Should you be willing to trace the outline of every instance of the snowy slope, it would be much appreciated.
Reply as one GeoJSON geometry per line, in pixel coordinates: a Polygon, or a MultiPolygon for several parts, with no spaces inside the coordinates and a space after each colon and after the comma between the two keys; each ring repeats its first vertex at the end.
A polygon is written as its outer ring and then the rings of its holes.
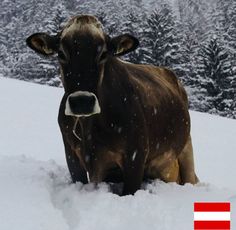
{"type": "Polygon", "coordinates": [[[189,230],[193,229],[193,201],[231,201],[233,210],[231,215],[232,229],[236,230],[236,121],[191,111],[192,123],[192,133],[195,155],[197,172],[202,182],[195,186],[190,185],[180,186],[173,183],[166,184],[157,180],[150,184],[143,185],[144,189],[139,191],[133,196],[120,197],[110,192],[107,184],[100,184],[96,189],[92,184],[86,185],[79,184],[74,185],[69,183],[69,177],[64,158],[64,152],[61,138],[57,123],[57,112],[63,91],[62,89],[43,86],[8,79],[0,78],[0,172],[0,230],[13,230],[17,229],[32,230],[90,230],[133,229],[137,230],[150,229],[170,230],[175,229],[189,230]]]}

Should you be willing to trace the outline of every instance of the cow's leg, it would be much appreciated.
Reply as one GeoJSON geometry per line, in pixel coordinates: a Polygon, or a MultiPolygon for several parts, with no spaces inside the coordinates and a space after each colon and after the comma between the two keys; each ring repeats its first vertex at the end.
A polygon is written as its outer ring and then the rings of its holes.
{"type": "Polygon", "coordinates": [[[87,174],[83,167],[82,166],[79,159],[76,154],[71,148],[69,144],[67,142],[65,138],[63,138],[65,149],[66,160],[67,162],[68,167],[73,183],[80,182],[84,183],[84,184],[88,183],[87,174]]]}
{"type": "Polygon", "coordinates": [[[179,163],[181,180],[181,184],[189,183],[194,184],[195,184],[199,181],[195,173],[194,164],[193,150],[192,146],[191,137],[190,135],[189,138],[184,148],[178,158],[179,163]]]}
{"type": "MultiPolygon", "coordinates": [[[[132,161],[132,159],[126,159],[126,161],[124,164],[124,177],[123,175],[124,181],[124,186],[122,195],[128,195],[133,194],[139,189],[140,189],[142,181],[143,181],[144,167],[144,160],[139,157],[137,155],[137,158],[140,158],[135,161],[132,161]]],[[[142,155],[142,154],[143,153],[139,154],[142,155]]]]}
{"type": "Polygon", "coordinates": [[[72,132],[72,130],[69,130],[68,127],[72,127],[73,126],[73,122],[71,117],[65,116],[65,103],[68,95],[64,95],[62,99],[61,104],[59,110],[58,118],[58,122],[61,132],[64,144],[65,150],[66,159],[69,171],[71,175],[72,180],[74,183],[79,181],[83,183],[87,183],[88,182],[87,178],[87,174],[83,167],[82,166],[78,157],[76,153],[68,142],[69,140],[73,143],[77,143],[78,141],[75,136],[72,132]]]}
{"type": "Polygon", "coordinates": [[[145,163],[149,150],[148,130],[147,128],[145,116],[142,109],[140,102],[136,98],[132,103],[136,110],[134,113],[130,112],[127,117],[128,125],[127,123],[127,128],[126,149],[125,153],[123,157],[123,172],[124,184],[123,191],[122,195],[126,195],[133,194],[140,188],[144,177],[144,171],[145,163]]]}
{"type": "Polygon", "coordinates": [[[128,141],[128,144],[127,149],[123,163],[123,170],[124,186],[122,195],[126,195],[133,194],[139,189],[140,189],[142,181],[143,181],[144,173],[144,168],[146,157],[148,150],[147,144],[144,139],[140,138],[136,138],[136,140],[132,139],[132,141],[128,141]]]}

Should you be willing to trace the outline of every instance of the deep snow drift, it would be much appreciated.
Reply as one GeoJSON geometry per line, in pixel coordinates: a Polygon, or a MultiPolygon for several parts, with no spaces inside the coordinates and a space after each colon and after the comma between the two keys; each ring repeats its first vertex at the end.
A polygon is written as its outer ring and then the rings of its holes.
{"type": "Polygon", "coordinates": [[[231,229],[236,229],[236,121],[191,111],[192,125],[192,136],[194,147],[197,173],[201,181],[198,185],[194,186],[188,184],[184,186],[179,186],[173,183],[167,184],[157,180],[143,186],[143,190],[138,191],[134,196],[120,197],[110,192],[108,184],[100,184],[96,189],[92,184],[84,185],[78,183],[74,185],[69,183],[69,176],[64,158],[64,151],[60,134],[57,124],[57,113],[63,90],[61,89],[37,85],[4,78],[0,78],[0,182],[1,186],[0,193],[0,230],[13,230],[17,229],[32,230],[100,230],[133,229],[137,230],[150,229],[170,230],[174,229],[193,230],[193,201],[231,201],[232,210],[231,215],[231,229]]]}

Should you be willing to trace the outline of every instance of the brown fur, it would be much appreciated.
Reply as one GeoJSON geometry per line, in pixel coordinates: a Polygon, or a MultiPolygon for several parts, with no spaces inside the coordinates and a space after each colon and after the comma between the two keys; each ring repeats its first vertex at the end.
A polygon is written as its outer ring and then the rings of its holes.
{"type": "MultiPolygon", "coordinates": [[[[60,63],[65,93],[60,106],[58,120],[63,138],[68,165],[73,181],[88,182],[86,171],[90,176],[90,181],[97,183],[103,181],[124,181],[123,195],[136,193],[144,179],[153,179],[158,178],[167,182],[175,182],[182,184],[188,182],[194,184],[198,181],[194,171],[193,154],[190,133],[190,119],[188,109],[188,104],[186,92],[172,71],[166,68],[147,65],[137,65],[120,60],[113,51],[107,54],[105,61],[98,61],[104,52],[111,50],[119,39],[109,41],[103,32],[102,36],[94,34],[94,29],[90,25],[99,25],[97,19],[91,16],[82,16],[71,19],[65,28],[67,32],[62,37],[63,31],[59,34],[59,50],[63,50],[66,56],[60,63]],[[77,118],[65,115],[65,103],[68,95],[78,90],[87,91],[96,94],[101,108],[101,113],[88,117],[77,118]],[[68,34],[68,29],[74,23],[86,26],[86,30],[78,28],[74,24],[73,33],[68,34]],[[101,45],[102,51],[98,51],[101,45]]],[[[131,49],[134,44],[131,36],[125,36],[121,38],[126,41],[118,44],[117,53],[124,53],[131,49]],[[123,43],[127,45],[120,47],[123,43]]],[[[101,32],[101,27],[97,26],[97,30],[101,32]]]]}

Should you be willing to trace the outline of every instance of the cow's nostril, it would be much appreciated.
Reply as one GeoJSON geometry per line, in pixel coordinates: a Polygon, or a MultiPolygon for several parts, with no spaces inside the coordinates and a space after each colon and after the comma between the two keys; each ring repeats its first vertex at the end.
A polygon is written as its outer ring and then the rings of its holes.
{"type": "Polygon", "coordinates": [[[98,100],[95,94],[85,91],[78,91],[74,93],[69,95],[67,99],[66,106],[65,114],[67,115],[79,117],[86,116],[90,116],[94,114],[100,113],[100,109],[99,105],[98,100]]]}

